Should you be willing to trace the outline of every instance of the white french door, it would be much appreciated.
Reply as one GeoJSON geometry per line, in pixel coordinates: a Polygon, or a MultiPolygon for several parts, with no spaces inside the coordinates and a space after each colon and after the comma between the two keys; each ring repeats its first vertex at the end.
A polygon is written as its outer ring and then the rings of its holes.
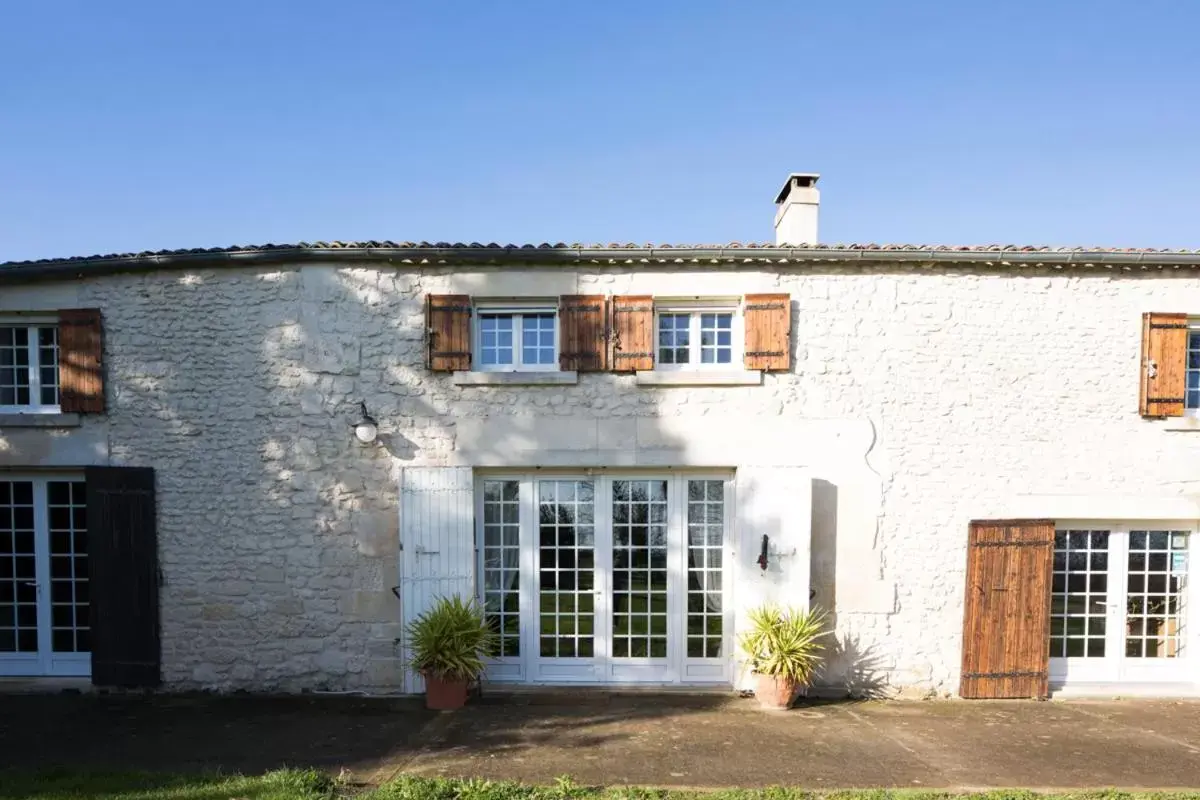
{"type": "Polygon", "coordinates": [[[1193,683],[1197,633],[1189,622],[1196,591],[1190,579],[1190,550],[1196,546],[1192,524],[1092,524],[1059,524],[1055,539],[1051,608],[1050,665],[1052,681],[1060,685],[1193,683]]]}
{"type": "Polygon", "coordinates": [[[730,680],[730,619],[725,565],[730,551],[731,481],[728,475],[682,474],[643,474],[592,476],[540,474],[536,476],[497,475],[479,480],[477,510],[479,538],[478,570],[481,598],[500,637],[499,653],[488,671],[492,680],[537,683],[698,683],[730,680]]]}
{"type": "Polygon", "coordinates": [[[89,609],[84,485],[81,480],[60,476],[0,477],[0,676],[85,676],[90,674],[89,609]]]}

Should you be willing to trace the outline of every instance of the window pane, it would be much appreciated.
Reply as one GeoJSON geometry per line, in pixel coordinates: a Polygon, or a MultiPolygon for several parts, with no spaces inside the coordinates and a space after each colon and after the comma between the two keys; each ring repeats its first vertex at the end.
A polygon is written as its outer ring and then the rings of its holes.
{"type": "Polygon", "coordinates": [[[544,656],[592,658],[595,631],[594,582],[594,533],[592,523],[583,521],[594,519],[592,483],[586,481],[544,480],[537,483],[539,521],[538,578],[537,602],[540,615],[539,650],[544,656]]]}
{"type": "Polygon", "coordinates": [[[553,313],[522,314],[522,362],[526,365],[553,365],[555,361],[554,337],[555,317],[553,313]]]}
{"type": "Polygon", "coordinates": [[[8,326],[0,328],[0,405],[15,406],[30,405],[29,342],[29,328],[8,326]]]}
{"type": "Polygon", "coordinates": [[[41,392],[40,403],[44,405],[59,405],[58,376],[58,327],[44,326],[37,329],[38,339],[38,363],[40,370],[41,392]]]}
{"type": "Polygon", "coordinates": [[[732,331],[733,315],[729,312],[717,312],[700,314],[701,348],[701,364],[728,364],[732,362],[732,331]]]}
{"type": "Polygon", "coordinates": [[[687,587],[688,597],[687,632],[698,644],[688,651],[699,650],[693,657],[720,657],[722,649],[722,624],[723,606],[721,560],[720,556],[724,543],[724,480],[689,480],[688,484],[687,501],[687,587]]]}
{"type": "Polygon", "coordinates": [[[684,313],[670,313],[659,315],[659,354],[658,363],[667,365],[686,364],[690,362],[690,325],[691,315],[684,313]]]}
{"type": "Polygon", "coordinates": [[[1187,392],[1185,398],[1186,408],[1194,410],[1200,410],[1200,330],[1189,331],[1187,361],[1187,392]]]}
{"type": "Polygon", "coordinates": [[[480,326],[480,340],[479,361],[482,366],[513,366],[513,314],[481,314],[479,318],[480,326]]]}
{"type": "Polygon", "coordinates": [[[484,516],[482,545],[484,585],[484,604],[489,624],[495,632],[506,634],[498,641],[496,657],[514,657],[519,655],[519,525],[518,480],[488,480],[483,483],[483,506],[484,516]]]}
{"type": "Polygon", "coordinates": [[[1071,531],[1056,531],[1051,605],[1053,616],[1051,625],[1050,656],[1057,658],[1101,658],[1105,656],[1104,621],[1103,613],[1108,601],[1107,579],[1108,536],[1106,531],[1071,531]]]}

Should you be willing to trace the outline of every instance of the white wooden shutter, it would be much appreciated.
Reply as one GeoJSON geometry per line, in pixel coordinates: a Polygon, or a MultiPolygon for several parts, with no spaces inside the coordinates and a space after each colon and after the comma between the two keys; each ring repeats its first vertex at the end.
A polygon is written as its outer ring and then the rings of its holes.
{"type": "MultiPolygon", "coordinates": [[[[746,614],[752,608],[768,603],[805,608],[809,607],[811,531],[812,480],[807,470],[793,467],[768,466],[739,468],[736,473],[737,542],[736,567],[739,582],[737,586],[735,632],[739,637],[746,628],[746,614]],[[764,533],[769,538],[768,567],[765,573],[757,563],[764,533]]],[[[738,684],[748,689],[749,670],[739,663],[738,684]]]]}
{"type": "MultiPolygon", "coordinates": [[[[400,524],[401,570],[400,574],[401,618],[405,626],[403,656],[408,659],[407,626],[430,608],[437,598],[458,594],[469,600],[475,597],[475,543],[473,501],[473,476],[471,468],[451,467],[402,469],[400,479],[400,524]]],[[[405,676],[405,691],[415,693],[424,692],[424,683],[420,676],[410,671],[405,676]]]]}

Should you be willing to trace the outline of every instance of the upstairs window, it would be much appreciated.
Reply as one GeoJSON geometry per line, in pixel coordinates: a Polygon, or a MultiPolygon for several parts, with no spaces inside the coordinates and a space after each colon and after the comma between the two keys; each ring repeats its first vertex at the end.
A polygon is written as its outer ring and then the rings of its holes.
{"type": "Polygon", "coordinates": [[[0,410],[58,412],[60,407],[59,378],[59,343],[57,324],[37,324],[0,324],[0,410]]]}
{"type": "Polygon", "coordinates": [[[1186,362],[1186,384],[1185,405],[1187,413],[1193,415],[1200,415],[1200,320],[1193,320],[1189,323],[1186,362]]]}
{"type": "Polygon", "coordinates": [[[484,306],[476,308],[476,327],[475,362],[480,371],[537,371],[558,369],[558,342],[556,309],[548,307],[515,307],[484,306]]]}
{"type": "Polygon", "coordinates": [[[660,369],[729,369],[742,364],[741,319],[735,308],[708,307],[690,308],[666,307],[657,310],[657,340],[656,367],[660,369]]]}

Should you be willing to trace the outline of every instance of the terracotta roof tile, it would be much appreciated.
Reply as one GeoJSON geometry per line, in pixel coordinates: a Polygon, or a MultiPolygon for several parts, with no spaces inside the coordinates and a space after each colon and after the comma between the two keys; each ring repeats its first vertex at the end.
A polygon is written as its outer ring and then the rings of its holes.
{"type": "Polygon", "coordinates": [[[939,261],[953,260],[953,254],[963,254],[964,260],[979,263],[987,254],[1022,256],[1019,260],[1024,264],[1037,263],[1036,254],[1045,254],[1047,263],[1152,262],[1200,268],[1200,251],[1163,248],[1065,247],[1006,244],[970,245],[943,245],[884,243],[834,243],[792,246],[769,243],[680,244],[622,243],[595,244],[550,242],[517,244],[375,240],[232,245],[227,247],[169,249],[18,261],[0,263],[0,272],[10,270],[24,272],[39,266],[67,269],[71,266],[117,268],[122,264],[150,269],[156,262],[167,263],[218,261],[269,261],[272,253],[300,258],[353,250],[356,260],[390,259],[400,263],[452,263],[457,255],[465,260],[488,261],[493,250],[497,260],[520,261],[523,253],[537,254],[534,260],[612,262],[634,261],[668,263],[681,259],[694,262],[760,260],[783,261],[833,261],[841,259],[860,261],[874,251],[881,254],[930,253],[939,261]],[[747,250],[745,258],[736,254],[747,250]]]}

